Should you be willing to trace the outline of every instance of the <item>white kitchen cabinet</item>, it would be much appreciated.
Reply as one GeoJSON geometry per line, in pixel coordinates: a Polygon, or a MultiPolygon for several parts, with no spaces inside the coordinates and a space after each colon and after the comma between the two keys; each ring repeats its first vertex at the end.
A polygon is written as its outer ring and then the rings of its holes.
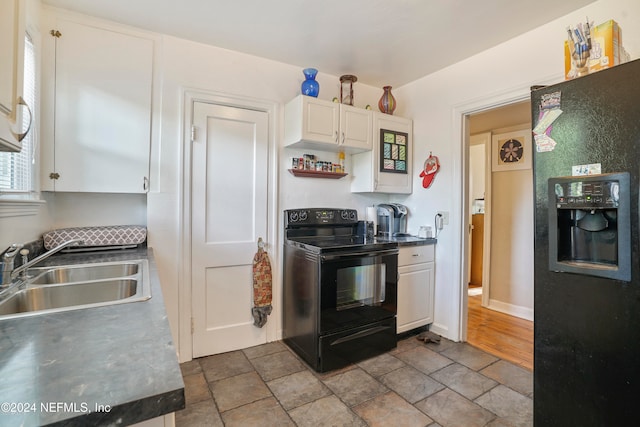
{"type": "Polygon", "coordinates": [[[1,0],[0,5],[0,151],[20,152],[21,144],[17,135],[25,131],[21,129],[22,123],[22,111],[25,107],[19,104],[23,86],[24,49],[25,29],[25,2],[18,0],[1,0]]]}
{"type": "Polygon", "coordinates": [[[116,27],[108,27],[92,22],[86,22],[74,17],[56,15],[51,18],[51,33],[45,37],[44,84],[43,110],[50,113],[43,116],[42,189],[46,191],[126,193],[145,193],[148,187],[151,128],[153,59],[154,40],[143,35],[129,32],[116,27]]]}
{"type": "Polygon", "coordinates": [[[328,151],[344,151],[348,153],[354,153],[372,150],[373,111],[302,95],[300,95],[285,105],[285,146],[290,146],[328,151]]]}
{"type": "Polygon", "coordinates": [[[398,282],[397,309],[397,333],[401,333],[432,323],[434,314],[435,250],[435,245],[426,245],[422,246],[401,246],[399,250],[398,263],[398,271],[399,275],[398,282]]]}
{"type": "Polygon", "coordinates": [[[352,155],[352,172],[351,191],[367,193],[388,193],[411,194],[413,178],[412,173],[413,136],[412,131],[412,120],[396,116],[375,112],[374,116],[373,137],[373,149],[368,152],[359,153],[352,155]]]}

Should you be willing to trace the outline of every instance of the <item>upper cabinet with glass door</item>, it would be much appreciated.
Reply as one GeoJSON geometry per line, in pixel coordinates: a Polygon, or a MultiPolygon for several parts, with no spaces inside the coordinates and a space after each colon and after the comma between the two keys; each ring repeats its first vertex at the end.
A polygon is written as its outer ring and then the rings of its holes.
{"type": "Polygon", "coordinates": [[[30,125],[25,129],[21,129],[23,111],[31,116],[31,111],[21,97],[23,82],[23,70],[25,27],[25,2],[18,0],[0,0],[0,151],[20,152],[21,148],[21,141],[29,130],[30,125]]]}

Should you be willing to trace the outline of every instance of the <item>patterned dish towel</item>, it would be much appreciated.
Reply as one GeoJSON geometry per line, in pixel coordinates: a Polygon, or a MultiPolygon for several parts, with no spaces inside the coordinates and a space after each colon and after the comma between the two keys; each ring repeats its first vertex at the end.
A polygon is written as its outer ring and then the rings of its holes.
{"type": "Polygon", "coordinates": [[[267,252],[259,245],[258,251],[255,255],[253,261],[253,284],[254,306],[252,309],[252,314],[254,318],[254,325],[261,328],[266,324],[268,315],[272,313],[272,275],[270,262],[267,252]]]}
{"type": "Polygon", "coordinates": [[[103,247],[114,246],[137,245],[146,241],[147,231],[146,226],[132,225],[123,225],[119,226],[76,227],[52,230],[43,235],[44,247],[49,250],[71,239],[83,239],[84,243],[78,246],[85,247],[103,247]]]}

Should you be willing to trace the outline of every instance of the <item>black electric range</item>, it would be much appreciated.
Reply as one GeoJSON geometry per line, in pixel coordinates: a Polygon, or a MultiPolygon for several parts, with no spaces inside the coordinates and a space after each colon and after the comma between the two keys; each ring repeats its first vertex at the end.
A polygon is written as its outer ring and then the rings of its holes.
{"type": "Polygon", "coordinates": [[[397,275],[398,242],[380,241],[373,237],[373,230],[363,221],[357,221],[357,211],[351,209],[308,208],[285,211],[284,273],[283,288],[283,341],[310,365],[321,372],[339,368],[393,349],[396,345],[397,275]]]}

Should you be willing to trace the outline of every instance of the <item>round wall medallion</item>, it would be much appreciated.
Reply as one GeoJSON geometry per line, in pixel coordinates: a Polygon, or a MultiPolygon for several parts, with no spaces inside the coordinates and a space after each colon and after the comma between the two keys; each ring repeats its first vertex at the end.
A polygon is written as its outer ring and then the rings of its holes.
{"type": "Polygon", "coordinates": [[[515,163],[519,162],[522,158],[524,149],[522,143],[516,139],[509,139],[503,143],[500,149],[500,158],[503,163],[515,163]]]}

